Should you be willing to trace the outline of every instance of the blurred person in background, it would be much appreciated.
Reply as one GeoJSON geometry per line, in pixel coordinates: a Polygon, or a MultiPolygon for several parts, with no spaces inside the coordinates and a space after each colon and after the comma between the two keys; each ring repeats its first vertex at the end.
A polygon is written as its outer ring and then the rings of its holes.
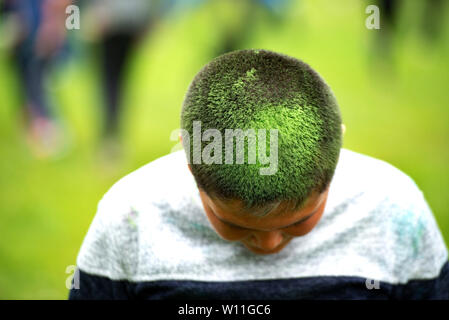
{"type": "MultiPolygon", "coordinates": [[[[374,3],[379,7],[380,21],[380,29],[375,34],[375,38],[373,42],[374,52],[375,52],[374,57],[378,62],[383,63],[391,64],[393,59],[394,40],[399,24],[399,16],[404,7],[404,2],[400,0],[378,0],[374,3]]],[[[422,2],[421,11],[417,18],[419,19],[418,26],[425,40],[426,40],[430,43],[435,43],[435,40],[440,36],[442,29],[442,24],[444,20],[444,0],[428,0],[422,2]]]]}
{"type": "Polygon", "coordinates": [[[152,1],[138,0],[125,1],[117,0],[96,0],[94,1],[86,1],[86,12],[88,16],[87,22],[88,24],[87,29],[93,33],[93,39],[99,46],[100,55],[99,56],[101,72],[102,90],[104,108],[103,139],[108,139],[115,140],[118,133],[119,117],[119,106],[121,102],[123,85],[123,79],[126,66],[132,51],[140,37],[143,35],[151,23],[150,18],[150,13],[152,1]]]}
{"type": "Polygon", "coordinates": [[[153,30],[158,20],[174,6],[175,1],[150,0],[94,0],[92,1],[85,1],[87,18],[86,22],[90,40],[99,45],[99,56],[101,72],[102,90],[104,109],[104,120],[102,134],[102,142],[108,155],[117,155],[119,151],[118,139],[120,123],[120,107],[122,103],[123,91],[126,69],[133,52],[144,36],[153,30]]]}
{"type": "Polygon", "coordinates": [[[440,35],[442,30],[442,24],[444,20],[444,12],[445,14],[444,5],[445,5],[443,0],[426,0],[425,3],[425,7],[423,13],[422,27],[423,29],[424,35],[427,39],[431,41],[435,41],[440,35]]]}
{"type": "Polygon", "coordinates": [[[66,42],[65,9],[71,2],[70,0],[5,0],[2,5],[2,14],[15,31],[10,44],[11,53],[18,72],[23,99],[23,108],[27,134],[27,139],[34,155],[41,158],[58,156],[67,144],[62,126],[56,119],[54,115],[54,109],[51,105],[51,98],[45,87],[45,83],[52,66],[61,55],[66,42]]]}
{"type": "Polygon", "coordinates": [[[251,36],[256,23],[261,14],[265,14],[268,21],[274,27],[278,25],[282,21],[291,0],[211,0],[220,2],[219,3],[214,13],[217,22],[223,29],[220,41],[214,53],[215,56],[228,52],[244,48],[251,36]],[[234,10],[230,11],[222,10],[222,5],[228,5],[232,6],[234,10]]]}
{"type": "Polygon", "coordinates": [[[387,63],[387,65],[392,62],[392,51],[394,32],[397,27],[397,23],[399,12],[401,5],[400,1],[394,0],[378,0],[374,3],[379,7],[380,25],[380,29],[376,30],[375,37],[373,44],[374,49],[376,49],[372,51],[375,52],[374,57],[377,61],[383,63],[387,63]]]}

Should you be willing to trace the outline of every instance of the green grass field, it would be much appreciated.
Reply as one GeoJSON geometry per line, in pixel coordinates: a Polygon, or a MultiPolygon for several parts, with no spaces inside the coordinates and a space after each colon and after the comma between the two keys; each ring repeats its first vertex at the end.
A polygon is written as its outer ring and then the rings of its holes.
{"type": "MultiPolygon", "coordinates": [[[[87,53],[89,46],[51,75],[48,85],[58,109],[58,115],[64,120],[72,140],[71,147],[62,158],[54,160],[36,160],[29,151],[20,125],[20,87],[5,50],[0,50],[0,266],[0,299],[66,299],[68,291],[65,286],[67,266],[74,265],[78,250],[96,210],[98,200],[117,179],[150,161],[169,152],[176,143],[170,139],[171,132],[178,127],[181,104],[188,85],[197,71],[214,56],[222,36],[233,19],[216,20],[218,5],[220,14],[232,16],[233,8],[229,5],[212,3],[190,12],[174,15],[156,26],[135,52],[127,76],[126,94],[123,102],[122,133],[123,156],[106,161],[99,151],[99,137],[101,118],[97,64],[87,53]]],[[[448,98],[449,68],[449,18],[442,23],[443,29],[439,39],[432,42],[424,38],[420,29],[420,7],[423,2],[409,2],[401,9],[398,27],[390,53],[375,44],[376,31],[365,29],[365,7],[358,1],[309,1],[297,2],[280,23],[268,22],[264,13],[260,12],[244,48],[262,48],[282,52],[304,60],[320,73],[333,89],[341,107],[343,118],[347,128],[344,147],[388,161],[411,176],[423,191],[434,213],[447,243],[449,243],[449,145],[449,102],[448,98]]],[[[449,14],[448,4],[444,13],[449,14]]]]}

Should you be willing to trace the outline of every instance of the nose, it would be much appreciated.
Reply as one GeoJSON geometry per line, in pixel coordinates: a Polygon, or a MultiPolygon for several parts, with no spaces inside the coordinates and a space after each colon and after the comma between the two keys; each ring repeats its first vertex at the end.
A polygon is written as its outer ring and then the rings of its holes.
{"type": "Polygon", "coordinates": [[[253,242],[256,247],[269,251],[274,249],[281,244],[283,240],[283,236],[281,232],[279,231],[261,231],[259,232],[254,232],[252,236],[253,236],[253,242]]]}

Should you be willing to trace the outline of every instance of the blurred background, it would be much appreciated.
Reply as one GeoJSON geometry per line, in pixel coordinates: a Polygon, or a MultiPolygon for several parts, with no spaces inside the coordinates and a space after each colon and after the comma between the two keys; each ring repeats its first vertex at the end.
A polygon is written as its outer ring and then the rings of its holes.
{"type": "Polygon", "coordinates": [[[221,53],[244,48],[267,49],[291,55],[308,63],[324,77],[335,93],[347,128],[343,147],[387,161],[411,176],[422,190],[432,209],[446,242],[449,243],[449,89],[449,1],[439,0],[416,1],[308,0],[183,0],[178,1],[98,0],[77,1],[63,0],[0,0],[0,299],[67,299],[66,283],[83,239],[95,213],[98,201],[114,182],[126,174],[177,148],[177,131],[182,101],[190,81],[203,65],[221,53]],[[368,29],[365,24],[373,25],[367,5],[376,4],[380,11],[380,29],[368,29]],[[80,19],[77,26],[77,7],[80,19]]]}

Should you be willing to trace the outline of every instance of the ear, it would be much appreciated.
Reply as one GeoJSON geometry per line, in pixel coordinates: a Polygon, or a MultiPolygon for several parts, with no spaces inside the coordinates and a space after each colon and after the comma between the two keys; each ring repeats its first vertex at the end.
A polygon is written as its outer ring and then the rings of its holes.
{"type": "Polygon", "coordinates": [[[179,138],[179,140],[182,144],[182,136],[181,131],[178,136],[179,138]]]}
{"type": "Polygon", "coordinates": [[[345,124],[342,123],[341,126],[343,136],[344,135],[346,131],[346,127],[345,124]]]}

